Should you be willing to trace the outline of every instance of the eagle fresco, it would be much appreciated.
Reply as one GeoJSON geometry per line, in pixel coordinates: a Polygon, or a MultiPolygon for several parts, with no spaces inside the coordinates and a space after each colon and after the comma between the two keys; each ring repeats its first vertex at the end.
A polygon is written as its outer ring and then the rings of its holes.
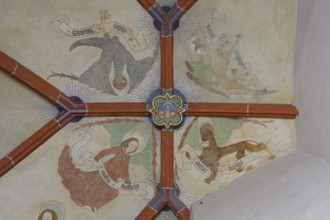
{"type": "Polygon", "coordinates": [[[96,37],[79,40],[75,42],[70,46],[69,51],[71,51],[78,47],[85,46],[89,46],[98,48],[102,50],[101,54],[98,60],[95,62],[79,76],[62,73],[53,72],[48,78],[57,77],[61,77],[73,79],[103,92],[113,95],[118,95],[115,91],[109,80],[110,73],[114,67],[114,83],[120,85],[124,83],[123,70],[126,65],[129,82],[128,95],[135,89],[136,89],[146,76],[147,73],[152,69],[152,65],[154,64],[157,53],[157,48],[151,57],[147,57],[139,60],[136,60],[132,54],[125,47],[119,40],[120,39],[116,36],[111,37],[107,32],[103,37],[96,37]]]}

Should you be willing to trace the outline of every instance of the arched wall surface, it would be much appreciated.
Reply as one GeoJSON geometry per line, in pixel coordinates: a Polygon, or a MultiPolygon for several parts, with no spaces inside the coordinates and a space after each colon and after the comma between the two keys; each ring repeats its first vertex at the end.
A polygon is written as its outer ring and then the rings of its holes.
{"type": "Polygon", "coordinates": [[[294,96],[293,103],[298,107],[300,114],[296,120],[297,150],[289,155],[274,161],[241,177],[232,183],[207,196],[194,204],[192,210],[194,220],[203,219],[216,220],[220,219],[227,220],[261,220],[268,219],[300,220],[315,219],[324,220],[329,219],[330,213],[328,209],[330,202],[330,191],[327,186],[330,181],[330,143],[330,122],[329,118],[330,102],[330,67],[329,63],[330,57],[330,27],[327,23],[330,19],[330,2],[326,0],[311,1],[307,0],[298,0],[297,26],[293,83],[294,87],[294,96]]]}
{"type": "Polygon", "coordinates": [[[274,161],[241,177],[232,183],[207,196],[194,204],[192,210],[193,220],[207,219],[212,220],[272,220],[278,219],[285,220],[308,220],[312,219],[323,220],[329,219],[330,213],[329,207],[330,201],[330,190],[327,189],[330,182],[330,166],[326,163],[314,158],[303,152],[296,151],[284,157],[274,161]]]}
{"type": "Polygon", "coordinates": [[[330,106],[330,89],[329,85],[330,79],[330,45],[329,41],[330,37],[330,29],[328,23],[330,16],[330,2],[326,0],[311,1],[305,0],[298,0],[298,16],[295,55],[295,68],[293,80],[294,84],[294,102],[300,110],[300,115],[296,121],[297,143],[297,149],[308,153],[330,163],[330,146],[329,142],[330,138],[329,134],[330,128],[329,114],[330,106]]]}

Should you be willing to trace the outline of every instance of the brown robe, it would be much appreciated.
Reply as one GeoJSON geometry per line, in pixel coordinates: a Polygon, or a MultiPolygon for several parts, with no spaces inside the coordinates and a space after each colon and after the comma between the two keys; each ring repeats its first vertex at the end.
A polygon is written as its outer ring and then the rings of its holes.
{"type": "MultiPolygon", "coordinates": [[[[69,148],[67,145],[63,150],[60,156],[59,161],[58,171],[63,180],[62,183],[69,191],[71,199],[79,206],[90,206],[94,212],[117,197],[119,193],[117,189],[113,189],[104,182],[98,171],[85,172],[75,167],[71,158],[70,157],[69,148]]],[[[112,180],[117,181],[118,178],[123,179],[125,183],[130,183],[129,174],[128,170],[129,166],[130,156],[126,153],[122,147],[114,147],[101,151],[99,154],[95,156],[95,160],[97,161],[107,155],[112,154],[116,154],[113,158],[105,162],[104,166],[112,180]]]]}

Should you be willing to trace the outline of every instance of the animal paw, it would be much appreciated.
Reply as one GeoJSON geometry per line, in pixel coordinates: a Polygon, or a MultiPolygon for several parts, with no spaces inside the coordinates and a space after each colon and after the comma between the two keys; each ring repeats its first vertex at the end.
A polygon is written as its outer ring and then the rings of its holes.
{"type": "Polygon", "coordinates": [[[275,155],[271,155],[270,157],[269,155],[269,159],[271,159],[271,160],[276,158],[276,156],[275,155]]]}
{"type": "Polygon", "coordinates": [[[203,181],[207,184],[210,184],[212,180],[211,178],[207,178],[203,181]]]}
{"type": "Polygon", "coordinates": [[[185,60],[185,64],[189,71],[194,71],[194,69],[187,60],[186,62],[185,60]]]}
{"type": "Polygon", "coordinates": [[[257,167],[254,165],[250,165],[246,167],[245,170],[245,171],[249,171],[254,169],[257,167]]]}
{"type": "Polygon", "coordinates": [[[240,168],[236,169],[237,172],[242,172],[244,170],[241,166],[240,168]]]}

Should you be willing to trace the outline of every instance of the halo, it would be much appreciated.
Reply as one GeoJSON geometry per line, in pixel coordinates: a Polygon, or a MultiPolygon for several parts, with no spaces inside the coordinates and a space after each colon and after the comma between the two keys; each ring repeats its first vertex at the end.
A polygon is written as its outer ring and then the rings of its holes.
{"type": "Polygon", "coordinates": [[[59,220],[64,220],[64,216],[65,214],[63,205],[56,201],[49,201],[45,203],[44,203],[40,210],[39,215],[44,211],[48,209],[54,211],[56,213],[59,220]]]}
{"type": "Polygon", "coordinates": [[[200,129],[203,125],[208,124],[209,124],[214,128],[214,132],[215,134],[217,133],[215,124],[214,123],[210,118],[204,117],[199,117],[198,120],[198,128],[200,129]]]}
{"type": "Polygon", "coordinates": [[[214,130],[214,135],[218,134],[217,133],[216,127],[213,121],[209,118],[204,117],[200,117],[199,119],[198,117],[198,136],[200,141],[202,142],[200,132],[201,127],[207,124],[211,125],[214,130]]]}
{"type": "Polygon", "coordinates": [[[127,93],[128,89],[129,91],[130,80],[129,75],[127,73],[127,65],[125,62],[124,69],[122,71],[122,79],[125,80],[126,80],[126,85],[122,88],[117,88],[115,80],[115,75],[114,70],[115,70],[114,66],[111,67],[113,67],[110,74],[109,81],[111,85],[115,92],[119,95],[127,93]]]}
{"type": "Polygon", "coordinates": [[[136,138],[138,141],[139,142],[138,149],[133,153],[131,155],[141,152],[146,146],[151,133],[151,129],[150,128],[146,122],[140,124],[135,127],[129,132],[124,135],[122,141],[124,141],[130,138],[136,138]]]}

